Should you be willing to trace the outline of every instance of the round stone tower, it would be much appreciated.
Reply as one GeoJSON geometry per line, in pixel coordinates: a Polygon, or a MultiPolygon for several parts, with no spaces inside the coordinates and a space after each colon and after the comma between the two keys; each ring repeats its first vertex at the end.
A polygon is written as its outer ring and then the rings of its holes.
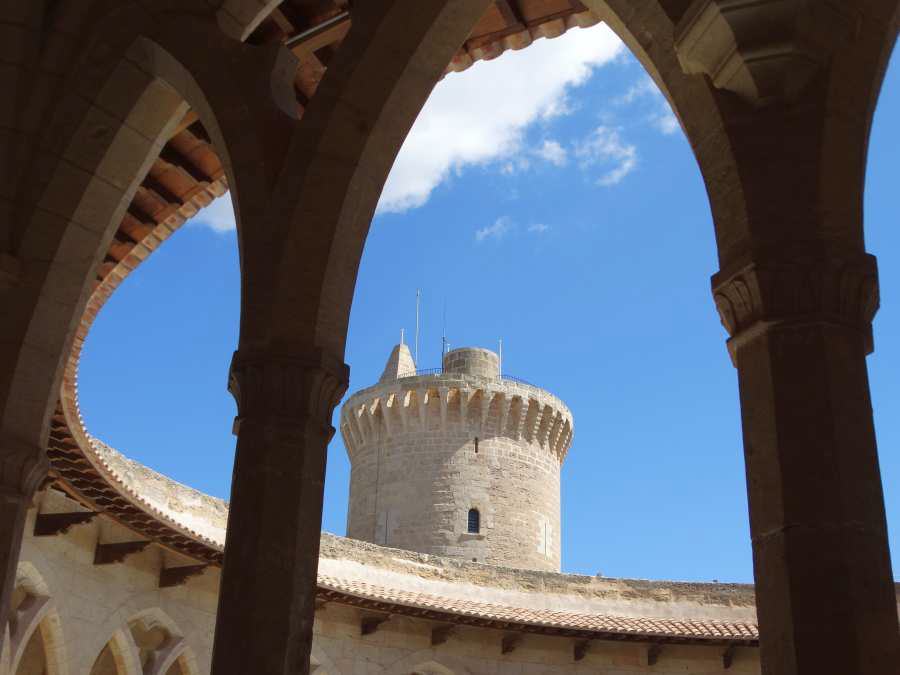
{"type": "Polygon", "coordinates": [[[342,407],[340,427],[352,466],[347,536],[386,546],[504,566],[558,571],[560,566],[560,467],[572,440],[573,424],[570,410],[558,399],[542,389],[500,375],[498,354],[473,347],[446,352],[441,370],[417,374],[408,347],[396,345],[378,384],[353,394],[342,407]]]}

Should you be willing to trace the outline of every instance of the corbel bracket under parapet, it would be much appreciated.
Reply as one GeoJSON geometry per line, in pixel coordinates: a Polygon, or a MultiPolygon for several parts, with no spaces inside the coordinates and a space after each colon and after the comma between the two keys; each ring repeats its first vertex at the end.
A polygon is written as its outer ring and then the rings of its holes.
{"type": "Polygon", "coordinates": [[[381,624],[389,620],[391,615],[387,614],[375,614],[369,615],[368,614],[362,616],[360,620],[360,633],[362,636],[369,635],[377,631],[381,624]]]}
{"type": "Polygon", "coordinates": [[[192,565],[163,568],[160,570],[159,587],[164,588],[173,587],[185,584],[189,578],[202,574],[208,565],[202,564],[200,565],[192,565]]]}
{"type": "Polygon", "coordinates": [[[437,646],[446,643],[449,639],[456,631],[456,626],[452,624],[443,625],[432,627],[431,638],[431,646],[437,646]]]}
{"type": "Polygon", "coordinates": [[[95,548],[94,565],[100,565],[112,564],[122,562],[129,556],[143,551],[151,542],[147,540],[135,541],[102,544],[98,542],[95,548]]]}
{"type": "Polygon", "coordinates": [[[42,536],[53,536],[67,533],[72,526],[89,522],[99,514],[95,512],[86,511],[84,512],[56,513],[51,513],[37,514],[33,533],[35,537],[42,536]]]}
{"type": "Polygon", "coordinates": [[[590,640],[579,640],[573,643],[573,660],[577,662],[584,659],[588,651],[590,644],[590,640]]]}

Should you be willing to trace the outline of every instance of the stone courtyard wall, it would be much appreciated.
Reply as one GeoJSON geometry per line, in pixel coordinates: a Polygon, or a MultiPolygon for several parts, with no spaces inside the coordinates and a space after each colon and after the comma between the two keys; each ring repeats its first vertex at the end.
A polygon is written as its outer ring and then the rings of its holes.
{"type": "MultiPolygon", "coordinates": [[[[0,665],[0,675],[204,675],[209,673],[220,570],[213,567],[173,588],[159,588],[159,566],[179,566],[193,562],[151,546],[114,564],[95,564],[96,544],[133,540],[133,533],[102,516],[56,536],[36,537],[33,533],[35,514],[72,511],[75,503],[53,489],[40,493],[30,514],[19,569],[19,585],[46,602],[47,610],[32,636],[30,665],[23,659],[14,673],[9,668],[9,632],[0,665]]],[[[645,673],[656,675],[759,673],[756,647],[737,647],[731,668],[724,671],[721,646],[665,645],[649,666],[647,644],[592,640],[576,661],[577,640],[559,636],[515,633],[470,625],[454,625],[408,616],[381,614],[376,629],[364,635],[362,627],[373,611],[329,600],[317,608],[312,661],[316,675],[408,675],[415,672],[436,675],[525,675],[602,672],[606,675],[645,673]]],[[[628,582],[480,565],[393,550],[323,534],[320,570],[329,574],[354,575],[369,582],[415,589],[436,584],[449,594],[484,600],[522,601],[585,609],[603,600],[612,610],[630,607],[636,615],[655,607],[658,614],[673,602],[680,603],[673,611],[727,617],[753,617],[752,595],[747,586],[675,585],[653,582],[628,582]]]]}

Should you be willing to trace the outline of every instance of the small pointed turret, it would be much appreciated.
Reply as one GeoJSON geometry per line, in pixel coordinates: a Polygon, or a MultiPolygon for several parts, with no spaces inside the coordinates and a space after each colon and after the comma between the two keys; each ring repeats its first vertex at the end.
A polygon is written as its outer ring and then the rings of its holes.
{"type": "Polygon", "coordinates": [[[411,352],[406,344],[401,343],[394,347],[387,362],[379,383],[383,383],[401,378],[415,375],[416,367],[411,352]]]}

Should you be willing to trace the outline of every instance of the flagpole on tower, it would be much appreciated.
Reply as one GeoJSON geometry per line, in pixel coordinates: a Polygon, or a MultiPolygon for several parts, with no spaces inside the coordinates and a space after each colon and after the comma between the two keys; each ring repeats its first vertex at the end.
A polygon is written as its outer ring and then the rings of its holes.
{"type": "Polygon", "coordinates": [[[447,308],[446,297],[444,301],[443,314],[442,339],[441,354],[441,365],[443,362],[443,356],[447,350],[446,323],[447,308]]]}
{"type": "Polygon", "coordinates": [[[414,356],[414,361],[417,369],[419,365],[419,355],[418,351],[419,335],[420,300],[421,294],[420,288],[416,290],[416,322],[415,333],[414,356]]]}

